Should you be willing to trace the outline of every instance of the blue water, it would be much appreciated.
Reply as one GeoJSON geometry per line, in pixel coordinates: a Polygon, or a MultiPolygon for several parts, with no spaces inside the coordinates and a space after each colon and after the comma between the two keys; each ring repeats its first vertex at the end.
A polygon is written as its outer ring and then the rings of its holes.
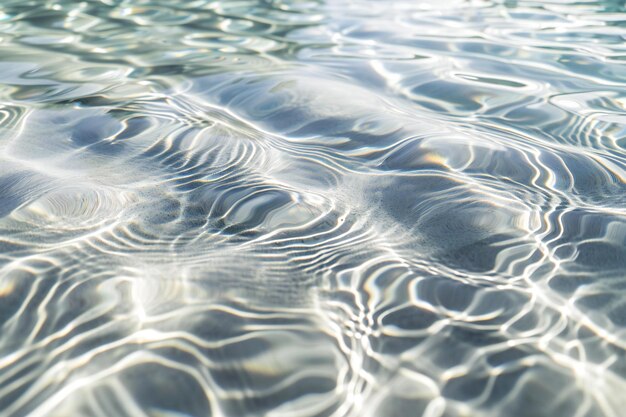
{"type": "Polygon", "coordinates": [[[623,1],[365,0],[15,1],[0,2],[0,417],[623,417],[626,406],[626,11],[623,1]]]}

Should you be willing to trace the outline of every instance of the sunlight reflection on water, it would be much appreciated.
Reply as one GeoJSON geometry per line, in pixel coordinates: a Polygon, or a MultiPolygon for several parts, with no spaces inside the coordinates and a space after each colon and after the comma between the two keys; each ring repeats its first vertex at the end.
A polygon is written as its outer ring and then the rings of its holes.
{"type": "Polygon", "coordinates": [[[626,116],[626,8],[618,1],[277,1],[144,1],[28,2],[7,0],[0,9],[0,289],[0,416],[230,416],[619,417],[626,404],[626,116]]]}

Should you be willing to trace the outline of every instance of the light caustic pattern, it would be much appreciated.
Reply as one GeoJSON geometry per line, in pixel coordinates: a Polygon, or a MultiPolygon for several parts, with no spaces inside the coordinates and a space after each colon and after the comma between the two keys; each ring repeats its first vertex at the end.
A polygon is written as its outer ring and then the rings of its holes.
{"type": "Polygon", "coordinates": [[[270,1],[4,1],[0,6],[0,416],[5,417],[361,416],[368,417],[622,417],[626,404],[626,12],[621,1],[270,1]]]}

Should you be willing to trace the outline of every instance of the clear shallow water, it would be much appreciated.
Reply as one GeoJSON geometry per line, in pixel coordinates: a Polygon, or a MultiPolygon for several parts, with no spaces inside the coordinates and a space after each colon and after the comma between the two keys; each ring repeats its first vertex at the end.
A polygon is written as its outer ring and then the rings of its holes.
{"type": "Polygon", "coordinates": [[[0,9],[0,413],[1,417],[44,416],[401,416],[450,417],[473,416],[623,416],[626,399],[626,12],[621,2],[429,1],[155,1],[29,2],[4,0],[0,9]]]}

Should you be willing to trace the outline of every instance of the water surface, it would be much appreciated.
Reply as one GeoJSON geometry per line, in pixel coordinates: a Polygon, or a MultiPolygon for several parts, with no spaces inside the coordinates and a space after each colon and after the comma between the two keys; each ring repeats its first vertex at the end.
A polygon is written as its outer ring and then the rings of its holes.
{"type": "Polygon", "coordinates": [[[310,1],[5,1],[0,6],[0,416],[5,417],[203,417],[207,416],[428,417],[622,417],[626,405],[626,11],[621,1],[314,0],[310,1]]]}

